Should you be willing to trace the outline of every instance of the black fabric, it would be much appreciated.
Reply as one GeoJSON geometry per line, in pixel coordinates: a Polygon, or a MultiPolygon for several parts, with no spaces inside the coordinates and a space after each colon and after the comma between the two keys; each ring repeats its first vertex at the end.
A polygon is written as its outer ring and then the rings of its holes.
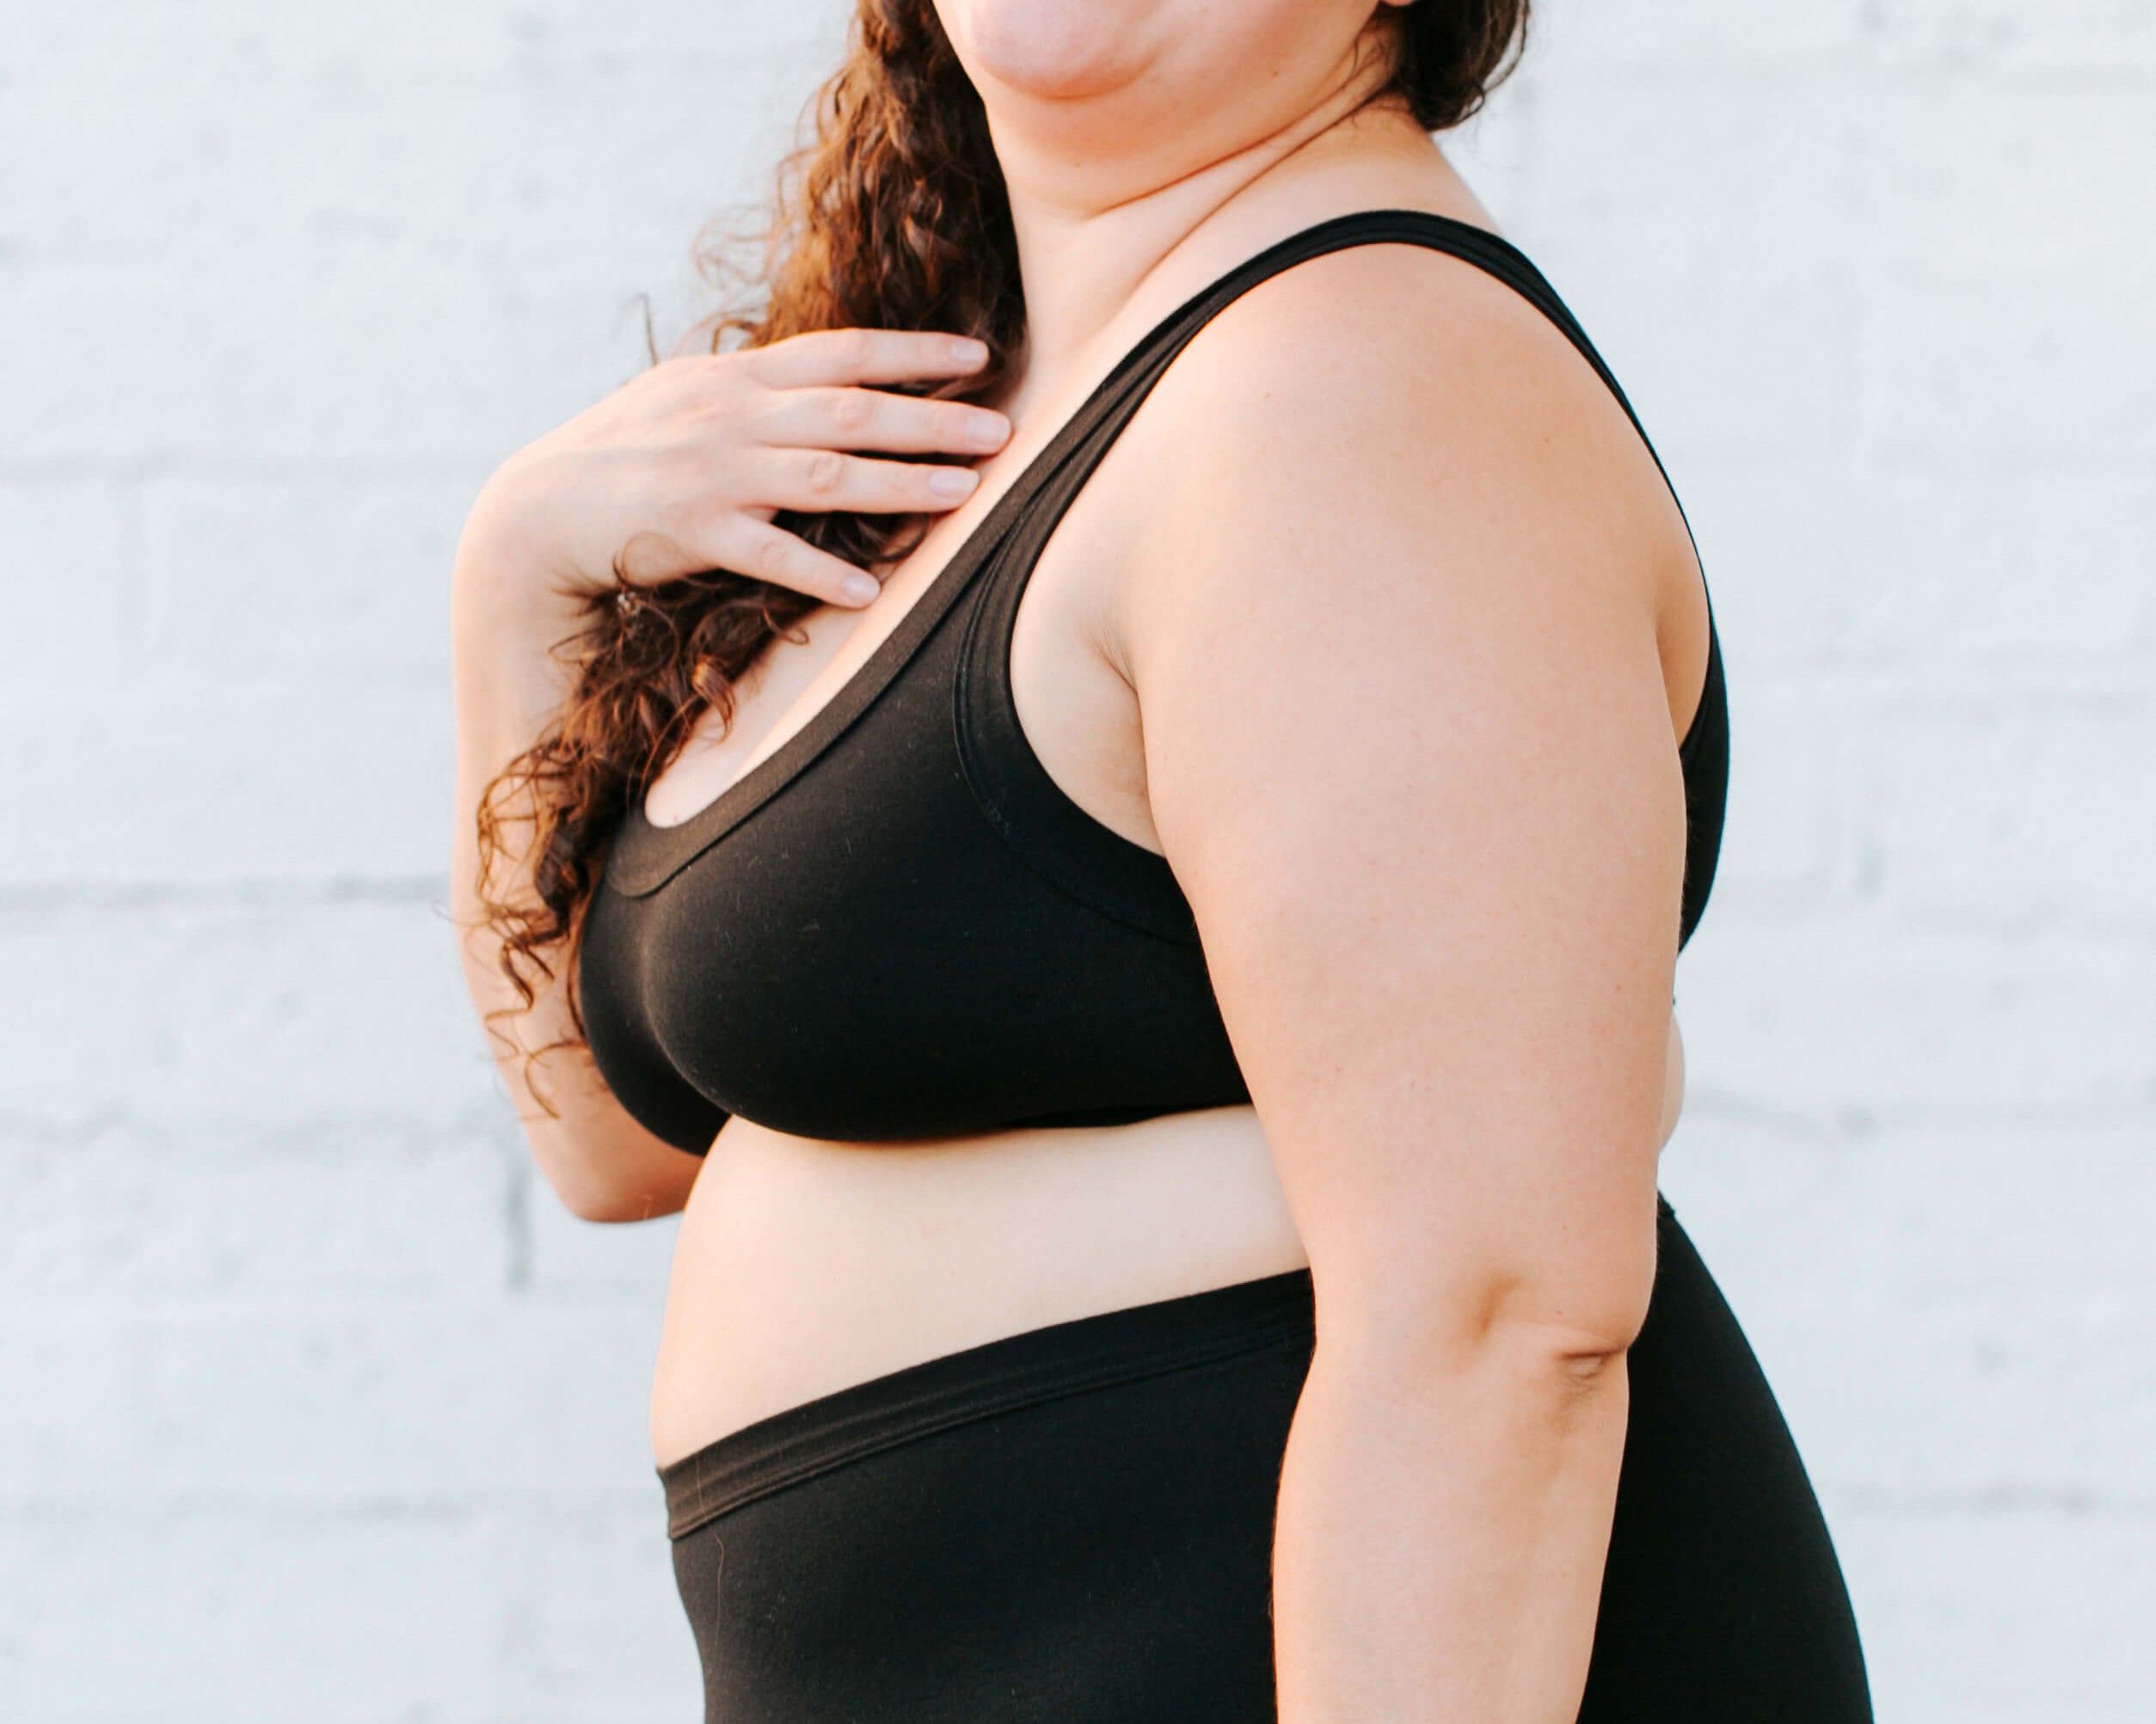
{"type": "MultiPolygon", "coordinates": [[[[755,1424],[663,1470],[677,1576],[703,1665],[708,1724],[1262,1724],[1275,1718],[1270,1589],[1272,1533],[1282,1454],[1313,1347],[1311,1279],[1303,1271],[1027,1332],[867,1382],[755,1424]]],[[[1631,1414],[1582,1724],[1866,1724],[1871,1716],[1861,1651],[1840,1570],[1819,1508],[1768,1386],[1712,1279],[1665,1203],[1650,1316],[1630,1356],[1631,1414]]]]}
{"type": "MultiPolygon", "coordinates": [[[[666,1141],[701,1153],[730,1113],[803,1137],[860,1141],[959,1136],[1020,1126],[1124,1120],[1250,1099],[1216,1004],[1189,908],[1165,859],[1095,821],[1050,780],[1020,731],[1008,679],[1010,629],[1031,568],[1065,511],[1172,359],[1217,312],[1250,288],[1300,261],[1354,245],[1406,242],[1452,254],[1500,279],[1550,316],[1623,402],[1614,379],[1548,284],[1514,248],[1482,230],[1419,212],[1373,212],[1327,222],[1250,260],[1162,322],[1123,361],[1029,466],[855,675],[796,733],[687,823],[657,828],[633,805],[617,830],[581,936],[580,985],[590,1045],[600,1071],[627,1110],[666,1141]]],[[[1680,747],[1689,825],[1680,938],[1696,927],[1712,881],[1726,791],[1729,735],[1718,645],[1712,636],[1698,713],[1680,747]]]]}

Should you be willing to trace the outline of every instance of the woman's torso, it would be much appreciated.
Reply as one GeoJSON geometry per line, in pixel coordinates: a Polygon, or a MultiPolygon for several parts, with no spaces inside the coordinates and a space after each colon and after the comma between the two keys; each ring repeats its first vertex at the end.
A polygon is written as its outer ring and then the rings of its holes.
{"type": "MultiPolygon", "coordinates": [[[[680,1224],[652,1405],[653,1445],[662,1464],[776,1412],[906,1365],[1034,1327],[1306,1267],[1256,1114],[1247,1104],[1195,1107],[1127,1123],[1023,1128],[903,1142],[831,1142],[731,1118],[711,1146],[680,1224]]],[[[1026,580],[1009,648],[1010,692],[1032,753],[1070,802],[1125,840],[1158,853],[1146,809],[1142,740],[1135,696],[1100,650],[1104,587],[1158,507],[1203,509],[1202,497],[1158,498],[1148,482],[1176,439],[1202,433],[1201,404],[1181,400],[1168,379],[1135,415],[1057,524],[1026,580]]],[[[652,787],[646,808],[662,826],[690,818],[798,731],[886,636],[1116,356],[1164,306],[1210,278],[1201,263],[1104,331],[1096,364],[1013,412],[1019,428],[1010,447],[984,468],[982,489],[899,567],[868,611],[814,613],[799,643],[777,646],[744,690],[730,734],[692,747],[652,787]]],[[[1709,625],[1680,517],[1666,508],[1671,593],[1663,653],[1674,736],[1686,733],[1705,680],[1709,625]]],[[[1355,208],[1416,207],[1478,223],[1482,214],[1448,175],[1415,184],[1350,171],[1281,202],[1270,238],[1355,208]]],[[[1641,482],[1668,495],[1649,463],[1641,482]]]]}

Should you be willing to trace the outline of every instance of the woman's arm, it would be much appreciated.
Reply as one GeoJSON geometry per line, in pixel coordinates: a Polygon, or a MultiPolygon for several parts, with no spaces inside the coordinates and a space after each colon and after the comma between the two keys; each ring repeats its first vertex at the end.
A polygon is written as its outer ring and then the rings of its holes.
{"type": "MultiPolygon", "coordinates": [[[[565,1205],[587,1220],[636,1220],[684,1206],[701,1162],[645,1132],[615,1100],[577,1037],[560,977],[542,983],[528,1010],[501,969],[502,942],[486,922],[479,889],[476,810],[488,784],[542,734],[569,695],[566,672],[550,651],[580,627],[583,596],[612,587],[617,568],[630,580],[653,584],[709,568],[738,569],[837,604],[859,606],[879,591],[875,579],[771,525],[781,509],[939,513],[955,502],[929,488],[938,474],[972,475],[970,462],[1008,437],[1008,421],[988,408],[906,397],[873,386],[963,376],[986,360],[983,344],[937,334],[844,329],[800,336],[759,350],[672,360],[654,368],[507,461],[484,488],[465,526],[454,570],[451,607],[458,758],[451,892],[468,984],[537,1161],[565,1205]],[[963,466],[863,458],[857,450],[962,455],[963,466]]],[[[513,899],[530,890],[529,857],[507,855],[495,894],[513,899]]]]}
{"type": "MultiPolygon", "coordinates": [[[[564,1206],[583,1220],[629,1222],[679,1210],[701,1163],[644,1131],[615,1100],[580,1043],[560,980],[541,982],[528,1011],[501,968],[502,942],[485,921],[478,891],[477,807],[484,788],[540,735],[569,694],[566,673],[548,649],[575,631],[582,620],[575,604],[530,573],[543,554],[517,540],[514,519],[492,491],[482,494],[463,534],[452,580],[452,642],[458,714],[458,758],[451,903],[467,984],[535,1158],[564,1206]]],[[[529,890],[528,856],[505,856],[513,893],[529,890]]]]}
{"type": "Polygon", "coordinates": [[[1394,249],[1340,254],[1280,278],[1222,316],[1161,387],[1189,419],[1163,527],[1119,598],[1127,668],[1139,696],[1154,822],[1196,914],[1216,991],[1314,1272],[1318,1346],[1287,1451],[1275,1549],[1275,1619],[1281,1724],[1570,1724],[1584,1684],[1626,1420],[1625,1350],[1643,1322],[1654,1270],[1655,1194],[1685,833],[1683,791],[1657,640],[1683,539],[1650,459],[1606,390],[1555,330],[1501,286],[1448,260],[1394,249]]]}

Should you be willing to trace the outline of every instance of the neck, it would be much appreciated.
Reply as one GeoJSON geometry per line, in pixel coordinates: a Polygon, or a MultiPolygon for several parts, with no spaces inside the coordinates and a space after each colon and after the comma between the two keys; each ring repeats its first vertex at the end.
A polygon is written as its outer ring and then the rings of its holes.
{"type": "Polygon", "coordinates": [[[1317,156],[1358,123],[1375,88],[1369,66],[1342,66],[1340,77],[1288,122],[1232,148],[1179,156],[1170,150],[1124,150],[1100,147],[1115,128],[1063,114],[1054,130],[992,121],[1009,190],[1027,306],[1028,344],[1013,402],[1041,396],[1084,361],[1092,346],[1164,261],[1287,164],[1317,156]]]}

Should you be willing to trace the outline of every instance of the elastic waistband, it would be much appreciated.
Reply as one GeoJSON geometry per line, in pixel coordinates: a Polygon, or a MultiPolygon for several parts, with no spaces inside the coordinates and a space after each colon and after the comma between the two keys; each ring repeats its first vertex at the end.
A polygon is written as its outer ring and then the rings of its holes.
{"type": "Polygon", "coordinates": [[[1032,1329],[904,1368],[760,1420],[660,1470],[672,1538],[679,1539],[751,1501],[835,1468],[943,1430],[1049,1400],[1287,1345],[1311,1346],[1315,1334],[1311,1273],[1303,1269],[1032,1329]]]}

